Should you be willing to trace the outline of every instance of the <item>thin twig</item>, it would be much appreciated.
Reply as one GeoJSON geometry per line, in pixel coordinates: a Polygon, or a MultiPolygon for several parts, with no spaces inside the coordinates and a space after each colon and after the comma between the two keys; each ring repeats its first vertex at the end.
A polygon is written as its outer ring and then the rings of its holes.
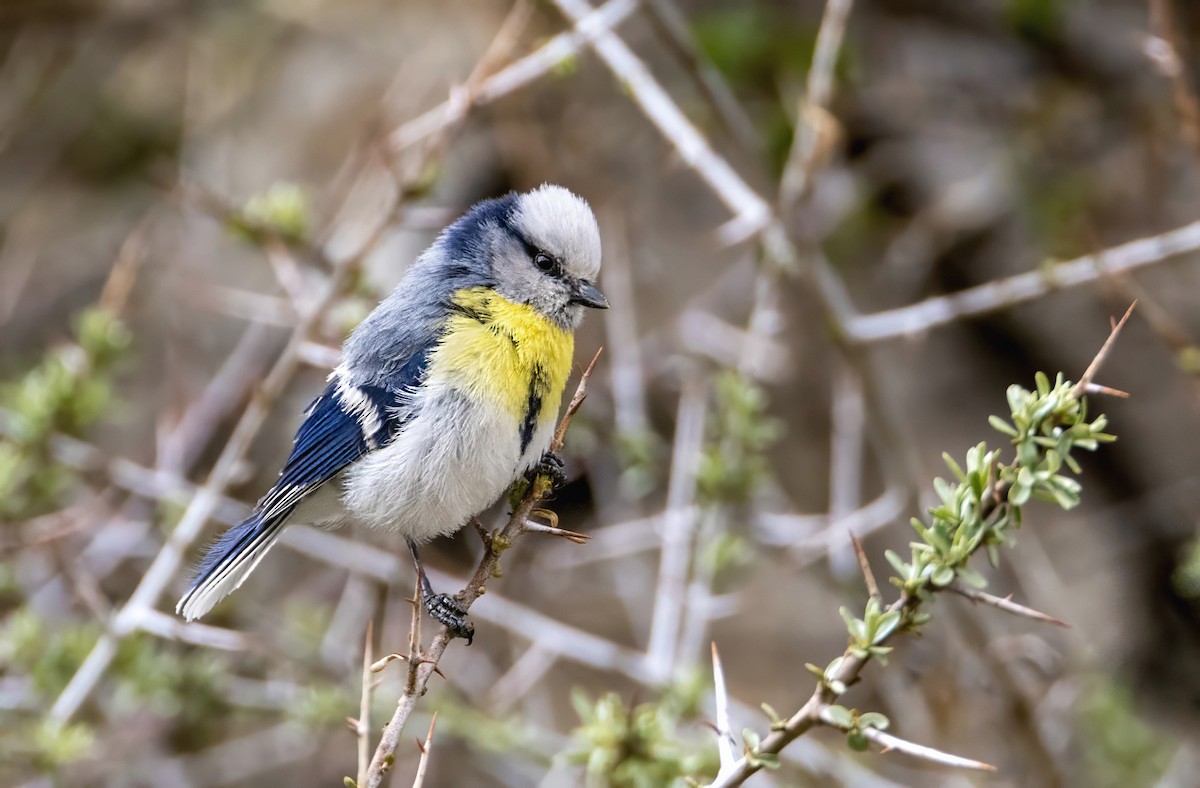
{"type": "Polygon", "coordinates": [[[1180,135],[1190,148],[1195,160],[1200,164],[1200,101],[1190,78],[1183,37],[1180,33],[1170,0],[1149,0],[1150,22],[1155,37],[1147,41],[1146,51],[1161,72],[1171,83],[1176,112],[1180,122],[1180,135]]]}
{"type": "Polygon", "coordinates": [[[796,129],[781,183],[779,201],[781,212],[785,215],[805,197],[811,187],[814,169],[831,142],[832,121],[827,109],[832,97],[835,69],[850,12],[853,5],[852,0],[827,0],[816,40],[812,65],[808,74],[806,91],[797,108],[796,129]]]}
{"type": "Polygon", "coordinates": [[[437,712],[435,711],[432,716],[426,737],[423,744],[418,741],[418,746],[421,753],[413,783],[413,788],[422,788],[425,778],[432,746],[432,742],[437,718],[437,712]]]}
{"type": "Polygon", "coordinates": [[[999,597],[968,586],[957,580],[948,586],[948,589],[972,601],[990,606],[1015,615],[1065,628],[1070,628],[1069,624],[1059,619],[1031,608],[1012,601],[1011,597],[999,597]]]}
{"type": "Polygon", "coordinates": [[[880,598],[880,591],[862,544],[858,536],[851,532],[849,537],[863,575],[865,584],[870,597],[876,598],[880,598]]]}
{"type": "Polygon", "coordinates": [[[1072,394],[1077,398],[1082,397],[1093,380],[1100,367],[1106,359],[1121,331],[1133,312],[1137,302],[1133,301],[1120,320],[1112,328],[1108,337],[1100,350],[1095,356],[1073,389],[1072,394]]]}
{"type": "Polygon", "coordinates": [[[471,92],[469,105],[463,100],[464,96],[457,95],[402,125],[388,135],[386,145],[392,150],[401,150],[439,133],[461,121],[469,107],[487,105],[513,92],[550,73],[563,62],[575,55],[595,37],[605,34],[632,14],[638,6],[638,0],[610,0],[602,6],[576,19],[572,29],[554,36],[538,49],[488,77],[471,92]]]}
{"type": "MultiPolygon", "coordinates": [[[[726,240],[746,237],[762,229],[770,218],[771,212],[766,202],[752,190],[727,161],[716,153],[704,137],[687,118],[642,62],[617,35],[607,29],[596,33],[591,46],[618,78],[644,113],[672,143],[681,160],[701,177],[718,197],[735,213],[735,224],[724,232],[726,240]]],[[[584,0],[553,0],[554,5],[578,27],[596,11],[584,0]]]]}
{"type": "Polygon", "coordinates": [[[372,647],[374,618],[368,619],[364,639],[362,678],[359,715],[355,723],[355,729],[357,740],[357,785],[364,785],[366,778],[366,774],[370,759],[370,715],[371,693],[374,683],[372,672],[373,662],[372,647]]]}

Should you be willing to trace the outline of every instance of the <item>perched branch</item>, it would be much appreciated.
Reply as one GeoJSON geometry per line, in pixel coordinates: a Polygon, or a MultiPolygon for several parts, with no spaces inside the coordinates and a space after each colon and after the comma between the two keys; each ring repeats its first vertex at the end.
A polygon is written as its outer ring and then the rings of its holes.
{"type": "MultiPolygon", "coordinates": [[[[366,779],[361,785],[373,788],[380,786],[392,762],[406,723],[420,697],[424,695],[429,678],[435,671],[453,637],[445,626],[435,636],[428,650],[421,654],[419,635],[415,635],[408,661],[409,677],[392,717],[384,730],[369,767],[366,779]]],[[[550,482],[545,476],[537,476],[500,531],[492,536],[476,569],[468,583],[455,597],[465,611],[484,593],[487,581],[493,577],[502,552],[527,530],[528,519],[533,510],[550,491],[550,482]]],[[[587,395],[587,384],[600,355],[599,349],[581,377],[576,390],[557,428],[550,449],[555,452],[562,448],[566,432],[587,395]]],[[[413,631],[418,633],[419,621],[414,621],[413,631]]],[[[413,605],[420,607],[419,593],[413,605]]],[[[413,615],[419,620],[419,611],[413,615]]]]}

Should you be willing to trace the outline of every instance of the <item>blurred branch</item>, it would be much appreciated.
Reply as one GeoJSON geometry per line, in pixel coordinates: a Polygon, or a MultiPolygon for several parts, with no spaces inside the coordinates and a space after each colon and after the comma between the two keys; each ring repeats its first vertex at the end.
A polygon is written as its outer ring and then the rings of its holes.
{"type": "Polygon", "coordinates": [[[1094,282],[1110,274],[1126,272],[1162,262],[1177,256],[1200,251],[1200,222],[1195,222],[1166,232],[1113,247],[1102,252],[1051,265],[1041,269],[1000,279],[943,296],[933,297],[909,306],[854,317],[847,324],[848,337],[855,343],[870,343],[913,335],[959,319],[983,314],[1039,298],[1051,292],[1094,282]]]}
{"type": "Polygon", "coordinates": [[[371,754],[370,745],[370,715],[371,695],[374,683],[372,668],[374,662],[372,653],[373,631],[374,619],[368,619],[364,640],[362,667],[362,681],[359,714],[353,725],[357,742],[357,785],[365,784],[371,754]]]}
{"type": "Polygon", "coordinates": [[[53,705],[48,716],[54,723],[62,724],[70,720],[98,683],[116,655],[119,642],[134,631],[144,616],[144,611],[153,607],[176,573],[187,549],[199,534],[212,514],[275,401],[283,392],[299,365],[296,349],[316,330],[326,311],[341,293],[341,288],[351,269],[357,266],[362,257],[357,256],[343,259],[334,272],[324,294],[296,327],[288,344],[263,382],[258,394],[247,407],[211,471],[207,481],[197,494],[149,567],[131,596],[112,619],[109,626],[53,705]]]}
{"type": "MultiPolygon", "coordinates": [[[[368,788],[378,788],[382,783],[393,759],[406,723],[420,697],[424,696],[428,682],[454,636],[443,626],[427,650],[419,655],[409,654],[409,679],[391,719],[385,728],[370,764],[364,785],[368,788]]],[[[484,554],[470,580],[455,598],[465,612],[483,594],[488,580],[495,576],[501,553],[527,530],[526,523],[532,511],[550,491],[550,479],[538,475],[522,499],[515,507],[505,526],[485,542],[484,554]]],[[[600,354],[598,350],[581,377],[575,392],[556,430],[549,451],[559,451],[562,447],[566,432],[587,395],[587,384],[600,354]]],[[[417,609],[413,629],[414,651],[420,648],[418,629],[420,613],[417,609]]],[[[420,607],[419,593],[413,605],[420,607]]]]}
{"type": "Polygon", "coordinates": [[[1150,21],[1154,38],[1149,39],[1146,44],[1146,51],[1162,75],[1170,81],[1176,112],[1179,118],[1181,137],[1190,148],[1196,163],[1200,165],[1200,101],[1190,78],[1184,39],[1180,32],[1173,10],[1171,0],[1148,0],[1150,21]]]}
{"type": "Polygon", "coordinates": [[[681,621],[687,598],[687,585],[696,527],[697,509],[693,506],[706,417],[706,386],[694,376],[686,381],[679,400],[663,530],[657,583],[654,595],[654,609],[647,647],[647,664],[661,682],[666,682],[673,673],[678,655],[681,621]]]}
{"type": "MultiPolygon", "coordinates": [[[[735,215],[735,224],[722,233],[727,242],[748,236],[762,228],[769,219],[770,211],[766,202],[752,190],[725,159],[718,155],[640,60],[618,36],[606,29],[597,32],[590,44],[650,120],[672,144],[680,158],[700,176],[735,215]]],[[[553,0],[554,5],[579,28],[596,11],[584,0],[553,0]]]]}
{"type": "Polygon", "coordinates": [[[817,35],[811,68],[808,73],[806,91],[797,110],[796,129],[780,187],[779,202],[781,213],[785,216],[805,197],[811,187],[812,177],[818,164],[831,146],[835,124],[827,110],[833,93],[834,74],[848,19],[853,4],[852,0],[827,0],[817,35]]]}
{"type": "Polygon", "coordinates": [[[762,146],[758,131],[718,69],[700,52],[693,40],[688,20],[673,0],[650,0],[646,6],[652,21],[659,29],[668,45],[673,49],[716,112],[717,117],[736,143],[747,152],[758,154],[762,146]]]}
{"type": "Polygon", "coordinates": [[[602,6],[576,19],[572,30],[554,36],[531,54],[519,59],[473,86],[468,95],[456,94],[446,101],[399,127],[387,136],[386,145],[393,151],[405,149],[460,122],[470,107],[486,105],[517,90],[550,73],[563,62],[576,54],[596,37],[609,31],[625,20],[638,7],[638,0],[610,0],[602,6]]]}

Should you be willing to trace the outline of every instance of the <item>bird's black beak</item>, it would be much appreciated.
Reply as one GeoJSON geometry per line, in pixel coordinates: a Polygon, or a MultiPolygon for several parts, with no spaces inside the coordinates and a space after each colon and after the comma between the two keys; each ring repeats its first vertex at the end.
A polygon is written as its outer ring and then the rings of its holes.
{"type": "Polygon", "coordinates": [[[610,307],[607,299],[601,291],[592,283],[584,280],[578,280],[574,293],[569,303],[584,305],[583,306],[596,309],[606,309],[610,307]]]}

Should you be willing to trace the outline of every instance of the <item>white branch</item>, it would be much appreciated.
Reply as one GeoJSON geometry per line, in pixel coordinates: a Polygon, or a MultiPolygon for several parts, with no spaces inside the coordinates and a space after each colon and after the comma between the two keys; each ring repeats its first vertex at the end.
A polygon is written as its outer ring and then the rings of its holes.
{"type": "Polygon", "coordinates": [[[867,739],[883,748],[883,752],[894,751],[901,752],[916,758],[953,767],[993,772],[997,770],[995,766],[984,762],[955,755],[902,739],[877,729],[867,727],[862,732],[867,739]]]}
{"type": "Polygon", "coordinates": [[[654,598],[654,608],[647,648],[647,660],[652,672],[663,682],[669,679],[677,659],[683,609],[686,604],[688,576],[691,565],[693,540],[696,526],[693,502],[696,490],[696,476],[704,436],[706,391],[703,383],[693,378],[686,381],[680,397],[676,422],[666,515],[662,538],[659,572],[654,598]]]}
{"type": "Polygon", "coordinates": [[[711,646],[714,683],[716,722],[720,768],[718,776],[734,767],[736,760],[728,706],[729,701],[722,664],[715,642],[711,646]]]}
{"type": "Polygon", "coordinates": [[[1090,283],[1110,275],[1120,274],[1165,261],[1177,256],[1200,251],[1200,221],[1156,235],[1129,242],[1101,252],[990,282],[947,295],[930,298],[905,307],[852,317],[846,325],[847,335],[854,342],[867,343],[914,335],[965,317],[975,316],[1036,299],[1055,291],[1090,283]]]}

